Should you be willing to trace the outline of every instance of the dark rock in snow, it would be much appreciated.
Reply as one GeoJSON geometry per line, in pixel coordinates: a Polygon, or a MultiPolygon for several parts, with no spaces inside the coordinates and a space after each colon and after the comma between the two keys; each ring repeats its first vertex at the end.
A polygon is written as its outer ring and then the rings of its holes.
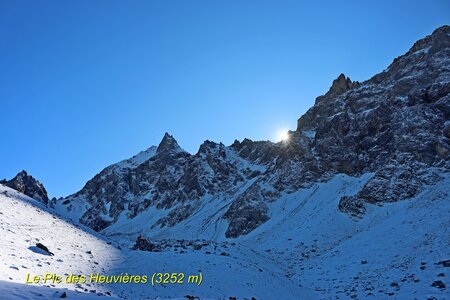
{"type": "Polygon", "coordinates": [[[450,260],[446,260],[438,262],[438,264],[443,266],[444,267],[450,267],[450,260]]]}
{"type": "Polygon", "coordinates": [[[160,245],[149,242],[147,239],[141,236],[139,236],[136,240],[135,244],[132,249],[135,250],[139,250],[153,252],[161,252],[162,250],[160,245]]]}
{"type": "Polygon", "coordinates": [[[38,243],[37,242],[36,247],[48,253],[52,256],[54,255],[46,246],[40,243],[38,243]]]}
{"type": "Polygon", "coordinates": [[[440,289],[445,289],[446,287],[444,283],[440,280],[436,280],[438,281],[434,281],[431,285],[431,286],[436,287],[440,289]]]}

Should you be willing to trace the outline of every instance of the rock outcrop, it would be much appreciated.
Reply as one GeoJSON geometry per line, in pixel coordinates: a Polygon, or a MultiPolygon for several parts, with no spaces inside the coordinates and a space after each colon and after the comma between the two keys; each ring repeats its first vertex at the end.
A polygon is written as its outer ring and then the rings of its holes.
{"type": "Polygon", "coordinates": [[[2,184],[18,191],[34,199],[42,202],[47,204],[49,200],[46,189],[44,187],[40,182],[23,170],[23,171],[19,172],[15,177],[10,180],[0,180],[0,184],[2,184]]]}

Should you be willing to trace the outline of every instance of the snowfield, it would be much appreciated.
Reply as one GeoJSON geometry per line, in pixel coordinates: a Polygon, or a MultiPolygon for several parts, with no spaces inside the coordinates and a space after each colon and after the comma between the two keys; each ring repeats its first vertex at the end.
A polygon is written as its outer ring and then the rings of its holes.
{"type": "Polygon", "coordinates": [[[301,285],[315,290],[321,299],[449,299],[449,268],[438,263],[450,259],[450,174],[441,174],[445,179],[434,185],[427,186],[425,190],[410,200],[384,204],[382,207],[366,204],[369,210],[361,220],[352,220],[349,216],[338,211],[337,206],[341,196],[355,194],[372,175],[368,174],[357,179],[340,174],[330,181],[288,196],[285,201],[275,203],[278,218],[273,218],[242,239],[242,244],[252,245],[257,253],[271,253],[271,257],[286,269],[289,276],[301,285]],[[436,281],[442,281],[447,288],[442,290],[431,285],[436,281]]]}
{"type": "MultiPolygon", "coordinates": [[[[70,274],[89,274],[93,272],[106,272],[120,259],[121,251],[91,234],[64,221],[49,211],[43,204],[9,188],[0,185],[0,234],[2,246],[0,253],[1,264],[0,269],[1,290],[6,292],[11,290],[10,296],[17,295],[19,290],[31,295],[43,294],[49,297],[55,294],[54,290],[47,291],[49,287],[70,289],[81,293],[102,294],[109,292],[108,288],[86,284],[79,285],[62,283],[58,284],[40,283],[39,287],[25,284],[27,274],[42,276],[46,273],[53,273],[61,275],[70,274]],[[36,243],[43,243],[55,256],[50,256],[36,248],[36,243]],[[8,285],[5,281],[9,281],[8,285]]],[[[18,298],[22,299],[22,293],[18,298]]]]}

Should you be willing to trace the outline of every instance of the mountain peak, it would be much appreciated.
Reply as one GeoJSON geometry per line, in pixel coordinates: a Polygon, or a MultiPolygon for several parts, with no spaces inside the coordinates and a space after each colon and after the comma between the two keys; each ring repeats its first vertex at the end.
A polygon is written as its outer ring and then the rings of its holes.
{"type": "Polygon", "coordinates": [[[17,174],[15,178],[25,177],[29,176],[27,172],[24,170],[23,170],[17,174]]]}
{"type": "Polygon", "coordinates": [[[341,94],[351,88],[353,83],[351,79],[348,77],[347,77],[342,73],[333,81],[332,85],[327,93],[328,94],[341,94]]]}
{"type": "Polygon", "coordinates": [[[167,152],[179,152],[184,150],[179,146],[177,142],[173,136],[166,132],[163,138],[158,146],[156,153],[167,152]]]}
{"type": "Polygon", "coordinates": [[[5,185],[22,193],[36,200],[40,201],[44,203],[48,203],[48,197],[47,192],[43,185],[40,182],[30,175],[24,170],[20,171],[15,177],[8,181],[3,179],[0,183],[5,185]]]}
{"type": "Polygon", "coordinates": [[[425,37],[421,39],[414,43],[414,44],[411,48],[406,55],[416,53],[419,51],[424,51],[434,53],[446,48],[450,47],[450,38],[449,40],[450,32],[450,26],[444,25],[434,30],[432,34],[425,37]]]}

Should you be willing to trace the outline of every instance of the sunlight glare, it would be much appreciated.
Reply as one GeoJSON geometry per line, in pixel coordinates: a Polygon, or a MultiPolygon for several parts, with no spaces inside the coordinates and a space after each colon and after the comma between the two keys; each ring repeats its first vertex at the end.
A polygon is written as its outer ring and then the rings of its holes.
{"type": "Polygon", "coordinates": [[[278,140],[281,141],[287,141],[289,138],[288,131],[286,130],[280,130],[277,135],[278,136],[278,140]]]}

